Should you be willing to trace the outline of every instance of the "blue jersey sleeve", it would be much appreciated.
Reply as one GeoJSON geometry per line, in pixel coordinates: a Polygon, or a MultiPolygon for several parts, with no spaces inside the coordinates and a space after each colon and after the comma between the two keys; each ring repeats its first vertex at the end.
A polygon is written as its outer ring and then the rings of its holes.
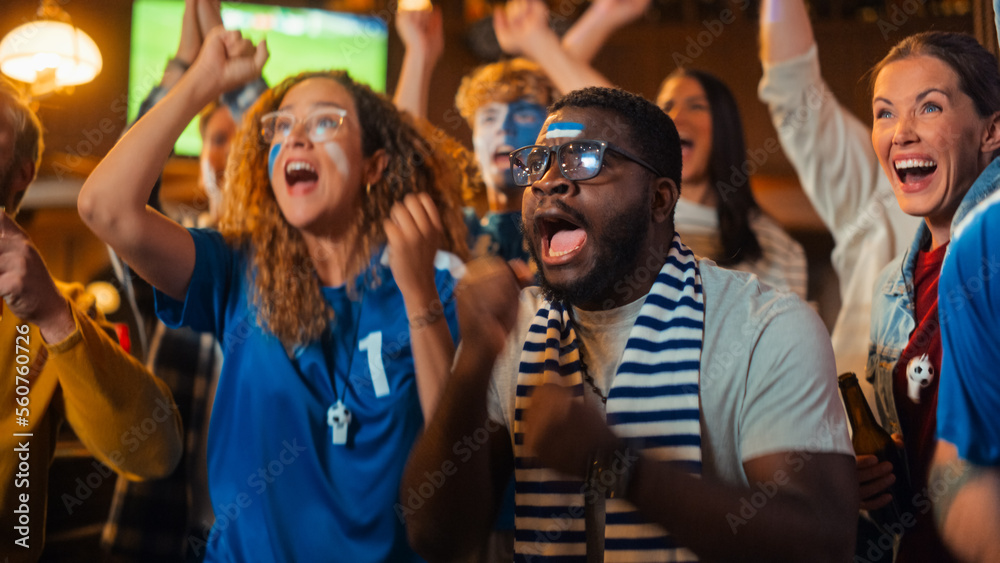
{"type": "Polygon", "coordinates": [[[189,229],[196,248],[196,258],[194,270],[184,300],[178,301],[155,289],[155,303],[157,315],[164,324],[171,328],[186,326],[198,332],[212,332],[218,337],[224,333],[226,308],[239,277],[245,275],[237,264],[238,254],[227,245],[220,233],[210,229],[189,229]]]}
{"type": "Polygon", "coordinates": [[[953,242],[942,268],[939,284],[939,313],[943,351],[937,413],[938,436],[956,445],[960,456],[976,464],[990,466],[1000,465],[1000,426],[995,422],[1000,409],[1000,377],[997,367],[1000,363],[1000,283],[1000,204],[995,203],[972,216],[953,242]]]}

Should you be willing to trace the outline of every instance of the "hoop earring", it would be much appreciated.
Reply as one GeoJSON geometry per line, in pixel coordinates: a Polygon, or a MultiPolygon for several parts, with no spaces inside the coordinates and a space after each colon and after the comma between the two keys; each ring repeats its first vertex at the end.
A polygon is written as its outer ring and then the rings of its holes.
{"type": "Polygon", "coordinates": [[[366,186],[366,195],[369,196],[371,195],[371,184],[369,181],[366,186]]]}

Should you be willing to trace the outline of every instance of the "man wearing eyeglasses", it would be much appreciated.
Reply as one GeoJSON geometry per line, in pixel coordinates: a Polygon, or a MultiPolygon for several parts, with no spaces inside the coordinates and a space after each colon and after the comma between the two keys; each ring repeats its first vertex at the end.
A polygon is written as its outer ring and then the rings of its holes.
{"type": "Polygon", "coordinates": [[[463,343],[437,412],[410,458],[397,511],[407,522],[412,545],[428,559],[453,559],[475,546],[487,529],[502,486],[513,470],[516,480],[516,560],[538,557],[559,561],[664,560],[843,561],[852,553],[857,498],[852,450],[836,388],[833,356],[826,330],[816,315],[795,296],[775,292],[747,273],[723,270],[710,261],[696,259],[673,230],[673,211],[680,189],[680,143],[672,121],[652,103],[619,89],[589,88],[571,93],[554,105],[535,144],[511,152],[513,181],[524,187],[523,212],[526,240],[539,269],[540,286],[520,293],[508,268],[494,262],[471,267],[458,294],[463,343]]]}

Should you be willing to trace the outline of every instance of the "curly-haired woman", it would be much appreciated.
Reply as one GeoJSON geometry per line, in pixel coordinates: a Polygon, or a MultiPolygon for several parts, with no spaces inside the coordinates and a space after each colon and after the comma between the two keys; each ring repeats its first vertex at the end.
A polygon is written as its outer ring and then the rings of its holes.
{"type": "Polygon", "coordinates": [[[79,210],[87,224],[157,288],[157,312],[166,323],[215,332],[225,356],[212,414],[208,448],[210,493],[217,517],[207,544],[207,560],[402,561],[415,559],[395,510],[401,473],[413,440],[434,410],[453,352],[457,324],[452,294],[461,263],[453,253],[465,254],[460,204],[460,173],[383,98],[339,72],[311,73],[287,79],[262,96],[245,118],[227,166],[227,196],[217,231],[185,229],[144,206],[150,189],[180,131],[208,101],[259,72],[267,57],[267,49],[220,28],[207,37],[198,59],[168,96],[131,129],[95,170],[80,193],[79,210]]]}

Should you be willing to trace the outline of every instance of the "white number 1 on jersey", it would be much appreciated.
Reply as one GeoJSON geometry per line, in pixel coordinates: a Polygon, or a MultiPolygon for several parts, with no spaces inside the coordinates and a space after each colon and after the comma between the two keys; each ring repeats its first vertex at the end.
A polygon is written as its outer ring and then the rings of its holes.
{"type": "Polygon", "coordinates": [[[382,359],[382,335],[381,331],[376,331],[369,334],[363,339],[359,340],[359,350],[367,352],[367,356],[373,384],[374,392],[376,397],[382,397],[388,395],[390,391],[386,373],[382,359]]]}

